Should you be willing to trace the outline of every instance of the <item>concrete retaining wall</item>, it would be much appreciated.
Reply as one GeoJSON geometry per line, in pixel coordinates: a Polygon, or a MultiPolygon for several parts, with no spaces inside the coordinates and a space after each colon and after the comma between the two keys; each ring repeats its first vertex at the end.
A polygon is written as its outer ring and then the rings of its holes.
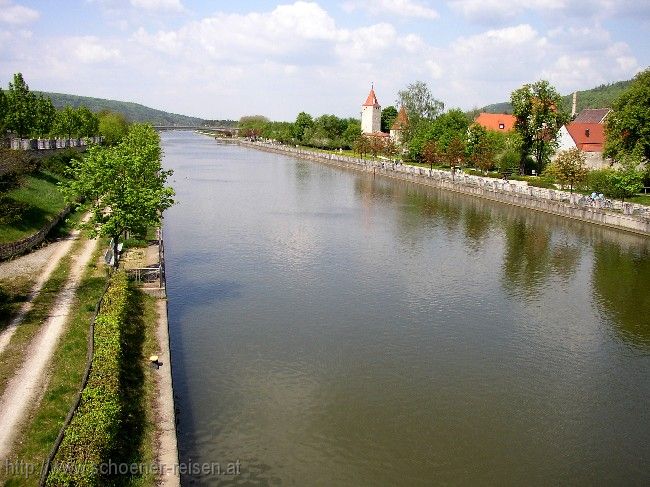
{"type": "Polygon", "coordinates": [[[570,218],[650,236],[650,208],[640,205],[615,201],[611,210],[603,207],[580,204],[581,195],[558,190],[533,187],[522,181],[508,181],[464,174],[453,175],[450,171],[427,169],[388,161],[384,162],[372,161],[335,154],[323,153],[269,143],[259,142],[239,141],[242,145],[262,150],[280,153],[380,175],[409,181],[507,204],[519,206],[570,218]]]}

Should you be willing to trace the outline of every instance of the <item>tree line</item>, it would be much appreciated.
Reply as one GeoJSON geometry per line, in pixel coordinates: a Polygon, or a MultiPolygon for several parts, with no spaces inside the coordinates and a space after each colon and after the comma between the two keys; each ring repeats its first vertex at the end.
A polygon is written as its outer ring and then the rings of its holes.
{"type": "Polygon", "coordinates": [[[108,138],[111,144],[118,142],[120,137],[126,134],[128,123],[122,115],[113,112],[105,111],[96,114],[92,112],[85,106],[74,108],[67,106],[59,110],[55,108],[50,98],[43,95],[34,93],[30,90],[21,73],[15,73],[6,90],[0,89],[0,132],[5,135],[7,131],[19,138],[82,138],[102,135],[108,138]]]}
{"type": "MultiPolygon", "coordinates": [[[[398,92],[396,105],[405,108],[409,121],[400,138],[399,143],[386,137],[368,136],[361,134],[360,120],[329,115],[314,117],[304,112],[299,113],[294,122],[274,122],[263,116],[242,117],[239,124],[240,134],[245,137],[272,139],[284,144],[296,144],[323,149],[352,149],[360,155],[399,157],[408,162],[423,163],[430,166],[471,167],[483,172],[497,171],[500,175],[531,174],[544,175],[536,184],[552,187],[555,182],[572,188],[585,182],[587,175],[584,157],[578,150],[562,157],[557,154],[559,129],[571,120],[559,92],[546,79],[522,86],[511,93],[510,102],[516,120],[514,130],[507,132],[491,131],[474,122],[470,114],[458,109],[445,110],[444,102],[436,99],[424,81],[416,81],[398,92]]],[[[593,184],[611,194],[632,194],[640,188],[644,177],[642,167],[650,156],[650,68],[638,74],[614,103],[605,127],[606,141],[604,154],[617,166],[599,174],[600,180],[609,179],[609,184],[593,184]],[[628,180],[627,191],[614,190],[615,181],[628,180]]],[[[398,113],[396,106],[387,106],[381,113],[382,132],[388,132],[398,113]]],[[[650,173],[645,169],[646,184],[650,184],[650,173]]]]}

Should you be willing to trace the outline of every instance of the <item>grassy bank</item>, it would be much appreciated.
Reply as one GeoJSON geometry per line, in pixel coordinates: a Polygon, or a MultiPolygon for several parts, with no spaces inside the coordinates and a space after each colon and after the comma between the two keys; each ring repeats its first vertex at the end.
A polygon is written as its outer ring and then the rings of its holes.
{"type": "MultiPolygon", "coordinates": [[[[148,357],[158,351],[156,339],[157,313],[155,305],[156,300],[129,284],[124,322],[121,328],[121,360],[116,362],[115,379],[120,383],[117,388],[121,410],[120,420],[115,423],[115,437],[109,448],[110,459],[115,463],[138,463],[149,464],[155,461],[156,419],[153,407],[155,395],[155,370],[149,366],[148,357]]],[[[11,455],[10,461],[20,461],[40,465],[47,457],[69,410],[75,399],[85,368],[89,323],[106,283],[106,271],[101,263],[101,246],[96,252],[80,283],[66,332],[58,346],[52,361],[52,371],[42,401],[29,418],[26,428],[16,442],[18,446],[11,455]]],[[[96,485],[107,485],[152,486],[156,484],[155,474],[145,472],[141,474],[104,478],[96,485]]],[[[9,486],[38,486],[39,477],[38,472],[30,476],[14,475],[3,478],[4,472],[0,472],[0,483],[9,486]]],[[[82,451],[91,446],[81,444],[82,451]]]]}
{"type": "Polygon", "coordinates": [[[48,171],[38,171],[26,176],[23,184],[19,187],[5,193],[5,197],[22,207],[20,218],[10,223],[0,224],[0,243],[12,242],[29,236],[37,232],[60,213],[66,205],[64,198],[57,185],[65,180],[64,176],[48,171]]]}
{"type": "MultiPolygon", "coordinates": [[[[151,369],[147,359],[158,350],[156,339],[157,316],[154,299],[144,294],[129,283],[119,294],[123,296],[118,318],[109,329],[105,317],[98,321],[95,336],[96,353],[91,376],[80,410],[87,413],[85,421],[82,415],[72,421],[77,426],[68,437],[68,445],[61,445],[76,453],[56,458],[65,461],[82,461],[98,440],[105,458],[117,463],[152,463],[155,459],[156,419],[153,407],[155,394],[155,370],[151,369]],[[95,415],[93,407],[103,408],[110,400],[110,394],[94,395],[93,390],[103,389],[108,384],[113,384],[113,402],[120,414],[95,415]],[[110,435],[91,433],[98,429],[112,431],[110,435]],[[103,424],[99,417],[112,421],[103,424]]],[[[40,465],[48,455],[70,408],[74,401],[85,369],[89,323],[106,283],[106,271],[101,262],[101,248],[97,249],[89,267],[85,272],[76,296],[68,326],[52,360],[51,375],[41,402],[30,418],[27,426],[18,441],[10,460],[40,465]]],[[[145,473],[121,477],[101,477],[95,485],[131,485],[154,486],[156,481],[154,473],[145,473]]],[[[14,475],[0,480],[5,486],[38,486],[38,472],[30,476],[14,475]]],[[[106,311],[110,315],[110,296],[106,311]]]]}
{"type": "MultiPolygon", "coordinates": [[[[37,409],[31,413],[24,430],[17,438],[15,449],[11,459],[39,465],[43,462],[49,453],[77,392],[85,366],[89,325],[96,304],[105,286],[106,276],[103,266],[100,265],[102,248],[98,247],[88,267],[85,271],[77,291],[66,330],[59,343],[52,359],[51,372],[43,397],[37,409]]],[[[38,485],[38,472],[31,476],[17,475],[1,478],[7,472],[0,472],[0,480],[4,480],[4,485],[38,485]]],[[[54,274],[46,286],[54,279],[59,279],[54,274]]],[[[59,272],[59,268],[67,263],[62,262],[55,272],[59,272]]],[[[70,260],[70,254],[63,259],[70,260]]],[[[80,239],[79,246],[85,239],[80,239]]]]}

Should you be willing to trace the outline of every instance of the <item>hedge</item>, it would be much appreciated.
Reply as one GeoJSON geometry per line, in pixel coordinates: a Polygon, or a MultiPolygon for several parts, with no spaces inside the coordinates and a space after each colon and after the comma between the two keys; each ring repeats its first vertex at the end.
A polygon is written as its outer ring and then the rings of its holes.
{"type": "Polygon", "coordinates": [[[64,437],[47,480],[47,486],[97,486],[103,484],[100,466],[108,464],[111,453],[114,449],[122,418],[122,403],[120,395],[120,366],[122,354],[122,331],[126,314],[128,295],[128,283],[126,274],[121,270],[113,275],[94,326],[94,353],[90,375],[79,406],[70,424],[65,432],[64,437]]]}

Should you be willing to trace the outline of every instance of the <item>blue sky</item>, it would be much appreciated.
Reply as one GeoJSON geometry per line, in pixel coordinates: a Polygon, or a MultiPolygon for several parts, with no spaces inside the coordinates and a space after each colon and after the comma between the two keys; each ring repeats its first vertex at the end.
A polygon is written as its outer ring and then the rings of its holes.
{"type": "Polygon", "coordinates": [[[442,1],[408,0],[254,1],[144,0],[0,0],[0,85],[5,87],[14,72],[21,71],[32,89],[52,91],[132,101],[170,111],[207,118],[232,118],[259,113],[278,120],[291,120],[302,109],[313,114],[332,113],[341,116],[357,116],[372,81],[382,106],[395,103],[397,91],[415,80],[423,80],[447,108],[469,109],[508,99],[510,92],[525,83],[547,78],[563,94],[631,77],[650,65],[650,2],[634,0],[593,0],[589,2],[570,0],[456,0],[442,1]]]}

